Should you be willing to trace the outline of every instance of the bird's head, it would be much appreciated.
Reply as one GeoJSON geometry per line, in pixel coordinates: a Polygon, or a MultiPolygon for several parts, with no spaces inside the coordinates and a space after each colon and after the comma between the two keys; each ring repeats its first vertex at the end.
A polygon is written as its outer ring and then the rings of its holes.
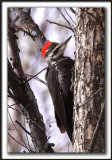
{"type": "Polygon", "coordinates": [[[68,39],[63,42],[60,43],[48,41],[46,42],[45,43],[42,48],[41,53],[42,56],[45,60],[46,61],[49,63],[54,62],[56,62],[59,58],[63,56],[65,50],[68,42],[71,38],[72,37],[71,35],[68,39]]]}

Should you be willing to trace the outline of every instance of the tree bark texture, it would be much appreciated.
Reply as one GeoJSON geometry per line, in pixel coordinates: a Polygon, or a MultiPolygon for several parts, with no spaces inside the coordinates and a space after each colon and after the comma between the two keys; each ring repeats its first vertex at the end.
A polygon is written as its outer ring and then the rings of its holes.
{"type": "Polygon", "coordinates": [[[76,20],[74,24],[75,40],[75,44],[76,48],[75,52],[74,85],[74,111],[73,116],[74,120],[73,143],[73,152],[94,152],[101,153],[105,151],[105,147],[104,126],[104,9],[102,8],[77,8],[76,11],[76,20]]]}

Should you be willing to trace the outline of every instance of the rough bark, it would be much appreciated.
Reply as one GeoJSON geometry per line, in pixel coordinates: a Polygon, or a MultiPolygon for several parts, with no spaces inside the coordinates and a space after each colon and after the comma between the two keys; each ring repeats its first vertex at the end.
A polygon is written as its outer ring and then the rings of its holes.
{"type": "Polygon", "coordinates": [[[102,8],[77,8],[76,11],[76,20],[74,25],[75,37],[75,44],[76,48],[75,55],[74,78],[75,76],[74,83],[74,111],[73,115],[74,119],[73,146],[73,152],[96,152],[100,153],[105,151],[105,147],[104,142],[105,142],[104,131],[104,9],[102,8]]]}

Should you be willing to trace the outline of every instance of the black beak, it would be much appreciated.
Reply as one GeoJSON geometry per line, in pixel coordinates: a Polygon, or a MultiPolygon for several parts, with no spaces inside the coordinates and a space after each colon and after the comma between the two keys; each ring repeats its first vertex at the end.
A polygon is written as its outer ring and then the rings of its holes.
{"type": "Polygon", "coordinates": [[[71,38],[73,36],[70,36],[70,37],[59,45],[59,48],[63,47],[62,46],[67,44],[71,38]]]}
{"type": "MultiPolygon", "coordinates": [[[[72,37],[71,35],[68,39],[63,42],[59,43],[56,47],[53,53],[56,54],[57,54],[58,51],[62,48],[64,47],[62,46],[66,46],[66,45],[71,38],[72,37]]],[[[62,53],[64,52],[59,52],[62,53]]]]}

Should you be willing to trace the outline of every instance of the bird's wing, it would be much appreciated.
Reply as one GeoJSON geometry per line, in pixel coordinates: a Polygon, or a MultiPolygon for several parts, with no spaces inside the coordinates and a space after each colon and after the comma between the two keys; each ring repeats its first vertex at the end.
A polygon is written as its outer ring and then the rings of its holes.
{"type": "Polygon", "coordinates": [[[50,66],[50,70],[49,68],[46,74],[46,79],[48,84],[48,88],[52,98],[54,106],[55,113],[55,117],[56,119],[57,125],[62,133],[63,133],[68,130],[66,115],[65,111],[65,107],[64,105],[62,93],[59,81],[59,73],[57,69],[55,68],[57,67],[52,66],[51,68],[50,66]]]}

